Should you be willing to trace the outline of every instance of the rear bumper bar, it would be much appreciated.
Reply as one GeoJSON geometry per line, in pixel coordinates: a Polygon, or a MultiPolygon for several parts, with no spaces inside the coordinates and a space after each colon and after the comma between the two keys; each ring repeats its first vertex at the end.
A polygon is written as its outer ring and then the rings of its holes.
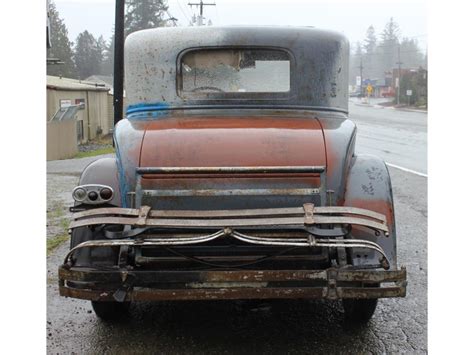
{"type": "Polygon", "coordinates": [[[74,267],[70,268],[64,265],[59,268],[59,289],[62,296],[98,301],[149,301],[182,300],[241,299],[334,299],[355,298],[359,299],[372,298],[401,297],[406,296],[406,269],[385,271],[381,270],[352,270],[332,268],[325,270],[273,270],[251,271],[150,271],[110,270],[104,271],[87,268],[74,267]],[[290,282],[297,282],[298,286],[286,285],[290,282]],[[167,288],[158,288],[160,284],[166,284],[167,288]],[[94,285],[109,285],[99,288],[94,285]],[[379,287],[370,287],[370,285],[379,285],[379,287]]]}
{"type": "Polygon", "coordinates": [[[316,207],[310,202],[301,207],[258,209],[236,210],[208,210],[204,211],[194,210],[153,210],[148,206],[143,206],[138,209],[113,207],[109,208],[98,208],[74,213],[70,228],[103,224],[128,225],[132,227],[149,228],[214,228],[263,227],[280,226],[278,227],[350,224],[364,226],[388,236],[388,228],[385,216],[376,212],[360,208],[340,206],[324,207],[316,207]]]}
{"type": "Polygon", "coordinates": [[[202,211],[180,210],[152,210],[146,205],[139,209],[117,208],[100,208],[74,213],[70,228],[101,225],[115,225],[128,226],[127,230],[117,232],[104,230],[106,240],[92,240],[82,243],[71,249],[64,260],[64,264],[70,264],[70,258],[76,250],[83,248],[106,247],[128,247],[193,245],[209,242],[222,237],[230,237],[250,244],[276,246],[341,248],[361,248],[373,250],[380,254],[382,266],[386,269],[390,268],[388,258],[379,244],[368,240],[345,238],[348,230],[348,226],[357,225],[372,229],[378,235],[388,236],[388,226],[384,215],[364,209],[340,206],[328,207],[317,207],[308,203],[301,207],[263,209],[202,211]],[[271,235],[263,236],[251,235],[254,228],[301,229],[309,233],[304,237],[290,234],[284,238],[271,235]],[[157,229],[207,230],[207,234],[161,236],[157,234],[148,235],[147,231],[157,229]],[[237,229],[250,230],[245,234],[237,229]],[[216,231],[209,234],[209,229],[216,231]]]}
{"type": "Polygon", "coordinates": [[[128,226],[122,230],[103,230],[106,239],[85,241],[70,250],[59,270],[59,283],[61,296],[101,301],[135,301],[229,299],[251,299],[294,298],[327,299],[405,297],[406,291],[406,269],[390,270],[390,265],[382,247],[375,242],[347,237],[352,224],[372,229],[379,238],[387,238],[389,229],[384,215],[363,209],[339,206],[329,207],[316,207],[310,203],[301,207],[239,210],[152,210],[145,205],[138,209],[118,208],[101,208],[74,213],[70,228],[101,225],[108,226],[114,225],[128,226]],[[191,245],[213,241],[218,238],[232,238],[250,244],[276,246],[315,247],[346,249],[353,248],[364,248],[373,250],[380,254],[380,264],[372,269],[357,270],[346,267],[317,270],[227,270],[209,271],[143,270],[121,264],[104,269],[74,265],[74,251],[82,248],[117,247],[122,250],[145,247],[191,245]],[[271,231],[283,231],[295,229],[304,230],[303,235],[290,233],[281,235],[271,231]],[[160,230],[177,230],[189,232],[184,234],[174,233],[160,234],[160,230]]]}

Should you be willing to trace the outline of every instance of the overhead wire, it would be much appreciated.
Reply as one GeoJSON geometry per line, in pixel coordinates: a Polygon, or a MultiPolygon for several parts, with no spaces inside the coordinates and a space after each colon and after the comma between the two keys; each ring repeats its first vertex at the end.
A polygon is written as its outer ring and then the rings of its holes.
{"type": "Polygon", "coordinates": [[[191,22],[190,18],[187,16],[181,5],[180,0],[176,0],[176,1],[181,12],[184,16],[188,22],[189,23],[191,22]]]}

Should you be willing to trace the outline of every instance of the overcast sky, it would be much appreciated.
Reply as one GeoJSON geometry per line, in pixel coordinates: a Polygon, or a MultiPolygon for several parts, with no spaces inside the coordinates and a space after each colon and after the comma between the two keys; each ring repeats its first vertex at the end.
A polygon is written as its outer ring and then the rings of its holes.
{"type": "MultiPolygon", "coordinates": [[[[427,7],[425,1],[385,0],[346,1],[336,0],[329,1],[315,0],[310,1],[298,0],[252,0],[215,0],[216,6],[205,6],[204,14],[206,21],[210,19],[214,25],[236,25],[240,24],[271,25],[312,26],[318,28],[335,30],[344,33],[354,45],[356,41],[363,41],[367,28],[371,25],[375,26],[376,33],[380,34],[384,26],[391,17],[400,25],[402,36],[416,38],[422,50],[426,50],[427,44],[427,7]]],[[[114,0],[52,0],[56,5],[61,17],[65,20],[69,33],[70,39],[74,41],[78,34],[86,29],[96,36],[103,35],[106,40],[110,38],[114,22],[114,0]]],[[[197,7],[190,8],[187,2],[200,2],[197,0],[168,0],[169,14],[178,19],[178,23],[182,26],[188,25],[193,14],[197,14],[197,7]]],[[[213,0],[206,0],[207,3],[213,3],[213,0]]]]}

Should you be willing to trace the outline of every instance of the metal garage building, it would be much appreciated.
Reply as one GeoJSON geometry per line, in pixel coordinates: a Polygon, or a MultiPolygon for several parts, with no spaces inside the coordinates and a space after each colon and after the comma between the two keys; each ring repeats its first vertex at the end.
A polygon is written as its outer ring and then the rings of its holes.
{"type": "MultiPolygon", "coordinates": [[[[108,94],[108,109],[109,119],[111,127],[113,127],[114,116],[113,97],[113,76],[109,75],[94,75],[85,79],[85,81],[96,83],[100,84],[109,89],[108,94]]],[[[124,106],[123,112],[126,112],[125,108],[124,106]]]]}
{"type": "Polygon", "coordinates": [[[108,94],[109,89],[101,83],[97,83],[53,76],[47,76],[47,121],[49,121],[61,110],[65,110],[68,106],[79,105],[76,118],[77,143],[84,143],[101,135],[105,135],[111,133],[113,126],[109,113],[108,94]]]}

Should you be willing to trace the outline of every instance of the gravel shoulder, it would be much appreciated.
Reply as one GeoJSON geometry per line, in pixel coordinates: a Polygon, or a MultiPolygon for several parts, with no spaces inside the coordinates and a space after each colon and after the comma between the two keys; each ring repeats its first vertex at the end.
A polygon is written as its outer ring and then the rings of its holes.
{"type": "MultiPolygon", "coordinates": [[[[366,328],[351,327],[344,323],[342,308],[338,302],[318,301],[274,301],[262,303],[233,301],[181,302],[140,303],[132,306],[131,316],[124,321],[114,324],[104,323],[95,317],[89,302],[59,297],[57,283],[57,268],[68,249],[68,242],[63,243],[48,256],[47,299],[47,333],[48,353],[126,354],[177,353],[183,354],[252,353],[359,353],[363,354],[400,353],[421,354],[427,351],[427,179],[395,169],[390,169],[394,191],[396,218],[399,242],[398,248],[399,264],[408,267],[408,289],[406,299],[381,299],[375,315],[366,328]]],[[[67,208],[72,202],[70,192],[77,182],[80,173],[87,164],[101,156],[48,163],[48,211],[59,204],[65,211],[61,219],[68,216],[67,208]]],[[[55,234],[48,221],[48,237],[55,234]]]]}
{"type": "Polygon", "coordinates": [[[70,216],[69,208],[73,203],[71,192],[78,183],[80,175],[83,170],[87,165],[96,160],[105,157],[113,157],[115,154],[108,154],[99,156],[77,159],[72,159],[52,161],[47,161],[47,238],[51,239],[59,237],[64,234],[65,225],[67,224],[70,216]]]}

